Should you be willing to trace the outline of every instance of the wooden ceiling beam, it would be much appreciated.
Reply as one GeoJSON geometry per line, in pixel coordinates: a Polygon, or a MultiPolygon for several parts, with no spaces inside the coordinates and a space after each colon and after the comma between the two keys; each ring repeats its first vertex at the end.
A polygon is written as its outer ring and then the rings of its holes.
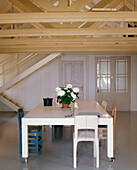
{"type": "Polygon", "coordinates": [[[88,48],[90,47],[91,49],[100,48],[106,48],[106,47],[115,49],[116,47],[116,49],[119,48],[129,48],[133,49],[137,47],[137,44],[79,44],[77,43],[73,44],[69,43],[71,44],[64,44],[48,45],[50,44],[46,45],[15,45],[7,47],[8,46],[0,45],[0,49],[3,48],[3,49],[6,48],[12,49],[13,48],[27,48],[25,49],[34,48],[67,48],[65,47],[72,48],[85,48],[89,47],[88,48]]]}
{"type": "Polygon", "coordinates": [[[127,11],[123,11],[121,12],[68,12],[64,13],[60,12],[56,13],[20,13],[0,14],[0,23],[3,24],[24,23],[42,23],[47,22],[45,23],[52,22],[132,22],[137,21],[137,11],[131,11],[133,12],[127,11]]]}
{"type": "Polygon", "coordinates": [[[88,5],[92,0],[83,0],[85,1],[81,0],[76,1],[73,5],[69,6],[67,6],[69,7],[64,10],[65,11],[79,11],[84,7],[86,6],[84,5],[88,5]]]}
{"type": "Polygon", "coordinates": [[[137,37],[100,37],[82,38],[78,37],[80,38],[74,37],[76,38],[71,38],[67,37],[69,38],[31,38],[15,39],[0,39],[0,45],[39,45],[61,43],[86,43],[86,44],[90,43],[94,44],[92,43],[113,43],[111,44],[118,43],[125,43],[129,44],[127,43],[133,43],[131,44],[137,43],[137,37]]]}
{"type": "Polygon", "coordinates": [[[53,4],[53,3],[43,0],[33,0],[31,1],[38,5],[43,9],[46,11],[51,12],[56,12],[54,11],[61,12],[59,11],[65,12],[63,11],[68,12],[72,11],[74,12],[79,11],[84,7],[92,1],[90,0],[80,0],[76,1],[73,5],[69,6],[68,5],[68,0],[59,0],[59,4],[56,8],[53,4]]]}
{"type": "Polygon", "coordinates": [[[23,45],[7,46],[0,46],[0,53],[43,53],[62,52],[60,53],[67,52],[82,52],[99,53],[100,52],[105,53],[103,52],[112,53],[113,51],[113,55],[115,53],[137,53],[137,45],[127,44],[129,45],[117,44],[92,44],[88,45],[82,44],[84,45],[76,44],[72,44],[68,45],[68,44],[66,45],[31,45],[23,45]]]}
{"type": "Polygon", "coordinates": [[[11,10],[12,7],[12,3],[9,2],[5,7],[0,10],[0,13],[6,13],[10,10],[11,10]]]}
{"type": "MultiPolygon", "coordinates": [[[[43,12],[42,10],[28,0],[9,0],[13,5],[15,9],[19,12],[23,13],[38,12],[43,12]]],[[[32,25],[36,28],[41,28],[39,29],[44,28],[53,28],[53,26],[52,26],[48,23],[38,23],[40,22],[34,24],[33,22],[32,25]]]]}
{"type": "MultiPolygon", "coordinates": [[[[6,13],[10,11],[12,7],[12,3],[9,2],[5,7],[0,10],[0,13],[6,13]]],[[[9,28],[10,25],[8,24],[9,25],[5,24],[7,25],[1,25],[1,28],[4,29],[9,28]]]]}
{"type": "Polygon", "coordinates": [[[137,35],[137,28],[99,28],[95,29],[89,28],[84,28],[78,29],[80,28],[75,28],[73,29],[20,29],[4,30],[0,30],[0,37],[15,37],[32,36],[75,36],[80,35],[78,36],[87,35],[137,35]]]}
{"type": "MultiPolygon", "coordinates": [[[[123,0],[114,0],[114,1],[110,3],[107,7],[108,8],[116,8],[118,10],[123,7],[123,0]]],[[[100,1],[96,6],[95,4],[94,8],[102,8],[108,4],[109,2],[107,0],[103,1],[104,0],[100,1]]],[[[93,23],[89,22],[90,23],[86,23],[80,28],[88,28],[94,25],[95,24],[97,23],[93,23]]],[[[92,10],[93,9],[89,10],[92,11],[92,10]]]]}
{"type": "MultiPolygon", "coordinates": [[[[70,11],[73,12],[80,11],[84,6],[91,2],[91,0],[83,0],[85,1],[81,0],[77,1],[71,6],[67,6],[68,0],[67,1],[65,0],[60,0],[59,2],[59,6],[57,7],[56,8],[53,4],[53,2],[51,2],[43,0],[33,0],[31,1],[38,5],[43,9],[48,12],[54,11],[54,12],[58,11],[59,12],[63,11],[67,12],[65,11],[70,12],[70,11]],[[64,4],[64,8],[63,6],[64,4]]],[[[83,23],[72,23],[68,22],[70,23],[61,23],[63,24],[57,23],[49,23],[55,28],[77,28],[78,26],[82,24],[83,23]]]]}
{"type": "MultiPolygon", "coordinates": [[[[72,11],[79,11],[86,5],[93,2],[90,1],[92,0],[83,0],[85,1],[81,0],[77,1],[71,6],[71,10],[70,9],[70,7],[66,8],[63,9],[63,10],[59,7],[61,6],[55,7],[53,7],[52,3],[44,0],[31,0],[43,8],[48,12],[55,11],[53,12],[58,11],[69,11],[69,12],[72,11]]],[[[80,22],[76,23],[77,22],[73,23],[75,22],[71,23],[73,22],[69,23],[71,22],[67,23],[62,23],[64,24],[55,23],[50,23],[53,27],[58,28],[76,28],[83,24],[82,22],[78,23],[80,22]]],[[[113,0],[102,0],[93,7],[98,7],[96,8],[107,6],[105,5],[109,3],[113,0]]],[[[91,11],[93,10],[88,10],[91,11]]],[[[87,23],[90,24],[92,23],[87,23]]],[[[122,0],[118,0],[120,1],[122,0]]],[[[115,4],[114,5],[115,7],[115,4]]],[[[86,28],[86,25],[85,26],[86,28]]]]}
{"type": "Polygon", "coordinates": [[[47,11],[47,9],[50,10],[54,10],[56,8],[53,4],[53,3],[48,1],[42,0],[30,0],[35,4],[36,4],[42,8],[43,10],[47,11]]]}
{"type": "Polygon", "coordinates": [[[126,2],[124,2],[126,7],[130,9],[132,11],[136,11],[137,9],[137,7],[133,4],[127,0],[124,1],[126,2]]]}

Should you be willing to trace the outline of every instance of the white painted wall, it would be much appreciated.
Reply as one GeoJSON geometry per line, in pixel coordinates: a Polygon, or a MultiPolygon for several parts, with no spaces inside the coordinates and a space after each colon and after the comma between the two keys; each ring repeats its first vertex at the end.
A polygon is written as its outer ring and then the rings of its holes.
{"type": "MultiPolygon", "coordinates": [[[[6,95],[13,99],[13,100],[17,102],[22,106],[23,106],[25,111],[29,111],[41,102],[43,97],[54,97],[56,96],[55,87],[60,86],[59,81],[60,83],[60,76],[59,78],[60,70],[60,62],[63,58],[67,58],[69,60],[81,58],[81,59],[85,57],[86,56],[87,60],[84,60],[85,78],[85,83],[89,85],[86,86],[87,90],[87,95],[86,100],[95,100],[95,57],[93,56],[87,55],[67,55],[65,56],[60,58],[51,63],[46,66],[42,67],[42,68],[20,82],[11,88],[12,89],[7,90],[6,95]]],[[[4,110],[3,109],[8,111],[9,109],[1,107],[0,106],[0,110],[4,110]]]]}
{"type": "Polygon", "coordinates": [[[137,56],[131,56],[131,111],[137,111],[137,56]]]}
{"type": "MultiPolygon", "coordinates": [[[[43,97],[55,97],[56,95],[55,89],[58,85],[59,87],[60,77],[59,78],[60,70],[60,61],[64,59],[62,58],[66,58],[69,60],[74,59],[86,57],[84,68],[85,70],[85,75],[86,79],[85,80],[87,84],[86,89],[87,87],[87,92],[86,100],[95,100],[95,82],[96,84],[95,77],[95,56],[86,54],[80,55],[76,54],[78,55],[66,55],[43,67],[19,83],[14,86],[5,93],[11,98],[16,101],[22,106],[23,106],[25,111],[29,111],[41,102],[43,97]]],[[[132,56],[131,59],[131,110],[133,111],[137,111],[137,56],[132,56]]],[[[3,110],[8,110],[6,111],[12,110],[4,106],[0,103],[0,111],[3,110]]]]}
{"type": "Polygon", "coordinates": [[[43,67],[39,70],[35,72],[31,75],[11,88],[12,89],[7,90],[6,95],[13,99],[13,100],[18,102],[21,106],[23,106],[25,111],[29,111],[30,110],[40,103],[42,101],[43,97],[51,97],[55,96],[55,87],[60,85],[58,84],[59,82],[59,61],[58,59],[48,65],[43,67]]]}

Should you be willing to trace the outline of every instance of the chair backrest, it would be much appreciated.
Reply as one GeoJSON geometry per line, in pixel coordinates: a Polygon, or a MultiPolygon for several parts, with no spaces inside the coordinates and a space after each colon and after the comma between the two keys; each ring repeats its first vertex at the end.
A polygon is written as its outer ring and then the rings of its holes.
{"type": "Polygon", "coordinates": [[[78,135],[78,130],[87,129],[94,130],[95,132],[95,138],[98,138],[98,116],[90,115],[78,115],[76,116],[75,117],[75,134],[77,139],[78,135]]]}
{"type": "Polygon", "coordinates": [[[23,109],[18,109],[17,113],[18,117],[19,129],[20,131],[22,127],[21,120],[24,116],[24,114],[23,109]]]}
{"type": "Polygon", "coordinates": [[[106,110],[107,106],[107,102],[106,101],[102,101],[102,105],[101,105],[104,110],[106,110]]]}

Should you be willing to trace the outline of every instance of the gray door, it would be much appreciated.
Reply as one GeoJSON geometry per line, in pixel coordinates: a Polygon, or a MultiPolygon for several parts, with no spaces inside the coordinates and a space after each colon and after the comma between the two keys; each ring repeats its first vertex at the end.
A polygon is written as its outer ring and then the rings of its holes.
{"type": "Polygon", "coordinates": [[[84,62],[82,61],[62,61],[62,69],[61,73],[62,73],[61,79],[62,77],[61,83],[62,81],[62,86],[64,86],[70,83],[70,85],[71,83],[73,87],[78,87],[80,89],[79,98],[80,96],[79,100],[84,100],[84,93],[83,89],[84,83],[84,62]]]}

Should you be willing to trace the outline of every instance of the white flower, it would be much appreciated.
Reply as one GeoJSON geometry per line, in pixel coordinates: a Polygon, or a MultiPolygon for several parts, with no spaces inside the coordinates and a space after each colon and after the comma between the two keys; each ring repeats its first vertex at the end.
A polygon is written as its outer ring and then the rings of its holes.
{"type": "Polygon", "coordinates": [[[66,88],[72,88],[72,85],[71,84],[67,84],[66,88]]]}
{"type": "Polygon", "coordinates": [[[74,89],[73,87],[73,92],[78,93],[79,92],[79,88],[75,87],[74,89]]]}
{"type": "Polygon", "coordinates": [[[61,90],[57,92],[57,96],[61,96],[65,95],[65,91],[61,90]]]}
{"type": "Polygon", "coordinates": [[[56,89],[56,93],[57,92],[61,90],[61,88],[60,87],[56,87],[55,91],[56,89]]]}
{"type": "Polygon", "coordinates": [[[71,91],[71,95],[73,99],[73,102],[76,98],[76,95],[72,92],[71,91]]]}

